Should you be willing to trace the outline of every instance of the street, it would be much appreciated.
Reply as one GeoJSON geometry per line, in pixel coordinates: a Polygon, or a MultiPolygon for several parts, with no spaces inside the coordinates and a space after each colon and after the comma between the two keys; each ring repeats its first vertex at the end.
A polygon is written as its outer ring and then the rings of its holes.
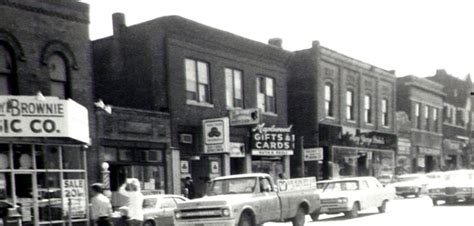
{"type": "MultiPolygon", "coordinates": [[[[361,211],[359,217],[352,219],[346,218],[343,214],[333,215],[321,215],[317,222],[312,222],[309,216],[306,217],[306,225],[331,226],[377,226],[386,225],[409,226],[436,226],[440,225],[447,226],[454,225],[459,226],[466,225],[473,225],[472,215],[474,214],[474,204],[461,203],[452,205],[447,205],[433,206],[430,198],[426,196],[418,198],[398,199],[391,201],[387,207],[387,213],[379,214],[376,208],[361,211]]],[[[267,223],[263,226],[276,226],[291,225],[291,223],[267,223]]]]}

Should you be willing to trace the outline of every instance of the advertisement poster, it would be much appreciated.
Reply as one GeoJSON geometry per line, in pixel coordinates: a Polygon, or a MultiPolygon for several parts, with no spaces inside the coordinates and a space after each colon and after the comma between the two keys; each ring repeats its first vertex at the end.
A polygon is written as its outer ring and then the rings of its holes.
{"type": "Polygon", "coordinates": [[[207,154],[224,153],[228,153],[229,151],[230,138],[229,137],[229,120],[226,116],[225,118],[221,118],[209,119],[203,120],[203,126],[204,148],[204,153],[207,154]]]}
{"type": "Polygon", "coordinates": [[[64,179],[62,184],[63,188],[63,216],[67,216],[69,212],[69,201],[71,206],[71,216],[74,218],[83,218],[86,216],[86,212],[87,208],[86,209],[85,183],[86,183],[84,179],[64,179]]]}

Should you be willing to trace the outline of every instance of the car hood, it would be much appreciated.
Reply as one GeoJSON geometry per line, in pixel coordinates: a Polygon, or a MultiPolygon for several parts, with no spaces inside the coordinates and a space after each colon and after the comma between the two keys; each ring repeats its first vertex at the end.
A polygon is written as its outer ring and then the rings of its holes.
{"type": "Polygon", "coordinates": [[[195,199],[181,203],[178,204],[178,208],[181,209],[195,208],[204,207],[220,207],[228,205],[232,205],[238,203],[242,203],[254,196],[254,194],[227,194],[225,195],[205,196],[201,198],[195,199]]]}

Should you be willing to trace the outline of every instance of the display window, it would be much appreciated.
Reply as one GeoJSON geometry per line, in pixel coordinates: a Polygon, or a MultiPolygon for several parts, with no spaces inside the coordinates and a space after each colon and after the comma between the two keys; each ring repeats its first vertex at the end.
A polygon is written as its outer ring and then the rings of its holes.
{"type": "Polygon", "coordinates": [[[372,149],[355,148],[337,147],[333,147],[333,161],[329,163],[331,173],[333,178],[342,177],[371,176],[377,177],[383,175],[393,175],[395,168],[394,152],[390,150],[372,149]]]}
{"type": "Polygon", "coordinates": [[[88,221],[88,213],[87,208],[88,202],[86,173],[85,164],[85,152],[81,146],[32,144],[0,144],[0,200],[5,200],[11,203],[15,203],[20,206],[22,215],[22,225],[63,225],[67,224],[67,219],[71,219],[73,225],[83,223],[88,221]]]}

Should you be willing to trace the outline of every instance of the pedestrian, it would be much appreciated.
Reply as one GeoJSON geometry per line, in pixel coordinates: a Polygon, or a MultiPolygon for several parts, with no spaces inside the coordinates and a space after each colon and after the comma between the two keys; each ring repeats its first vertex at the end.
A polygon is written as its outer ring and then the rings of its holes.
{"type": "Polygon", "coordinates": [[[94,183],[91,187],[92,194],[93,196],[91,200],[91,216],[93,220],[96,224],[98,226],[110,226],[112,225],[110,221],[110,216],[112,213],[112,207],[110,201],[103,193],[103,185],[99,183],[94,183]]]}
{"type": "Polygon", "coordinates": [[[128,216],[130,220],[130,225],[133,226],[141,226],[144,218],[144,214],[142,209],[143,201],[143,195],[141,192],[140,186],[140,182],[135,178],[129,178],[127,180],[125,188],[126,194],[129,200],[128,205],[128,216]]]}
{"type": "Polygon", "coordinates": [[[191,177],[186,177],[185,180],[184,191],[185,189],[185,197],[189,198],[187,199],[191,199],[195,198],[195,192],[193,180],[192,181],[191,177]]]}
{"type": "Polygon", "coordinates": [[[129,221],[130,219],[128,215],[129,215],[129,210],[127,206],[123,206],[118,209],[118,210],[120,214],[120,217],[114,225],[115,226],[130,226],[130,222],[129,221]]]}

